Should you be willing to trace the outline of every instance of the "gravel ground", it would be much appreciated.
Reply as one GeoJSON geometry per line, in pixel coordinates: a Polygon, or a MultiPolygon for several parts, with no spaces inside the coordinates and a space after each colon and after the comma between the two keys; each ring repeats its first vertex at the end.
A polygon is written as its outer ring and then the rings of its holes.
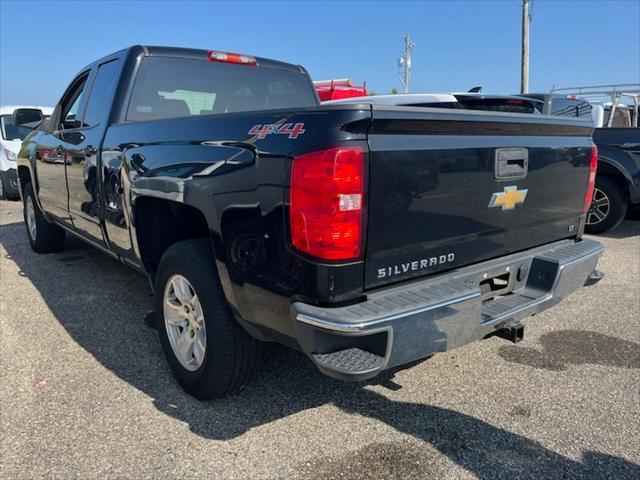
{"type": "Polygon", "coordinates": [[[639,479],[640,475],[640,221],[628,221],[600,239],[607,247],[599,267],[608,276],[596,286],[578,291],[555,308],[528,320],[525,340],[515,346],[496,337],[454,350],[364,385],[342,383],[322,376],[303,355],[269,344],[261,349],[259,367],[249,388],[222,401],[200,402],[184,394],[168,372],[155,331],[146,326],[143,319],[152,306],[146,278],[73,239],[63,253],[38,256],[30,250],[18,202],[0,202],[0,402],[0,477],[8,479],[37,478],[301,478],[430,478],[447,479],[582,478],[639,479]]]}

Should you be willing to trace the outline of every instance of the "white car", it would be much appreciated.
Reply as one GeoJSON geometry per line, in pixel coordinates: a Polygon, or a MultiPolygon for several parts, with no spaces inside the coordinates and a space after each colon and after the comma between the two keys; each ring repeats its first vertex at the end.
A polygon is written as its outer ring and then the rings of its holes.
{"type": "Polygon", "coordinates": [[[323,105],[340,104],[368,104],[394,106],[442,108],[449,108],[471,110],[478,110],[517,113],[539,114],[536,108],[537,105],[543,103],[538,100],[515,95],[491,95],[475,92],[462,92],[458,93],[426,93],[381,95],[357,97],[321,102],[323,105]]]}
{"type": "Polygon", "coordinates": [[[344,99],[334,100],[322,102],[324,104],[350,104],[365,103],[400,106],[410,106],[428,104],[456,104],[457,100],[454,94],[448,93],[421,93],[417,94],[405,94],[377,95],[358,97],[352,97],[344,99]]]}
{"type": "Polygon", "coordinates": [[[36,108],[41,110],[46,118],[52,114],[53,108],[49,107],[31,106],[2,106],[0,109],[0,199],[9,198],[16,198],[19,194],[17,179],[16,160],[22,141],[26,135],[33,130],[23,127],[17,127],[13,125],[12,115],[15,109],[20,108],[36,108]]]}

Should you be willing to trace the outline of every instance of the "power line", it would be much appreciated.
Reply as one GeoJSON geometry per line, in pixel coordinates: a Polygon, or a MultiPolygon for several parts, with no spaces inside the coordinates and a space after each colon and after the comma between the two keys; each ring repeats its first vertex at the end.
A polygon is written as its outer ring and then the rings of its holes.
{"type": "MultiPolygon", "coordinates": [[[[604,52],[615,55],[622,59],[635,64],[640,64],[635,52],[632,52],[618,45],[613,44],[601,36],[598,36],[598,41],[594,41],[590,36],[583,34],[579,29],[573,29],[573,32],[591,45],[598,48],[604,52]],[[633,55],[636,58],[629,58],[619,50],[626,50],[626,53],[633,55]],[[609,48],[606,47],[603,43],[609,44],[609,48]]],[[[581,25],[576,23],[576,19],[570,17],[563,12],[549,7],[549,3],[539,2],[540,8],[541,8],[551,14],[552,17],[556,15],[564,18],[567,21],[562,23],[563,28],[569,25],[581,25]]]]}

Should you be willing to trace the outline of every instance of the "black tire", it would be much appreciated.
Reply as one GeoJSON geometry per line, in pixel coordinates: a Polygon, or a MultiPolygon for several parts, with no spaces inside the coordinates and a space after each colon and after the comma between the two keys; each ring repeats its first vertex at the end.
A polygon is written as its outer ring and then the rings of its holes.
{"type": "Polygon", "coordinates": [[[256,351],[256,341],[246,333],[234,318],[225,298],[217,273],[215,260],[210,242],[204,238],[179,242],[170,246],[162,256],[155,278],[155,307],[157,328],[165,355],[170,368],[178,383],[189,393],[199,399],[203,400],[222,397],[237,390],[247,383],[254,368],[256,351]],[[176,274],[183,276],[191,285],[201,304],[205,324],[206,345],[203,362],[197,370],[191,371],[184,367],[177,358],[171,346],[165,323],[163,302],[166,284],[176,274]]]}
{"type": "Polygon", "coordinates": [[[28,238],[32,249],[38,253],[47,253],[56,252],[64,249],[65,243],[65,232],[62,228],[48,222],[44,217],[38,206],[31,183],[27,183],[24,188],[23,211],[24,219],[28,238]],[[36,227],[35,232],[35,239],[30,230],[28,218],[27,206],[30,201],[33,206],[36,227]]]}
{"type": "Polygon", "coordinates": [[[585,232],[592,234],[597,234],[605,232],[613,228],[622,222],[625,217],[628,207],[628,203],[622,187],[612,178],[605,176],[598,176],[596,180],[594,195],[590,210],[587,213],[587,223],[585,226],[585,232]],[[601,211],[596,211],[602,201],[608,201],[609,208],[604,210],[600,207],[601,211]],[[602,211],[607,212],[603,215],[602,211]]]}
{"type": "Polygon", "coordinates": [[[2,175],[0,175],[0,200],[2,200],[9,199],[6,197],[4,185],[4,180],[2,175]]]}

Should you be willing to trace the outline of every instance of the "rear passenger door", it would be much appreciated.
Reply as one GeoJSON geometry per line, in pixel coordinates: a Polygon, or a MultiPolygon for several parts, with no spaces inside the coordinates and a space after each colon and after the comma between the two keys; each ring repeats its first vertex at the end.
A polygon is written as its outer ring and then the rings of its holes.
{"type": "Polygon", "coordinates": [[[69,160],[66,171],[69,194],[69,212],[74,226],[78,232],[86,238],[101,246],[106,246],[101,224],[104,205],[103,177],[100,166],[100,148],[106,130],[114,93],[118,82],[121,60],[116,57],[103,62],[94,67],[94,72],[89,80],[86,106],[83,112],[79,128],[63,131],[62,136],[69,160]]]}

